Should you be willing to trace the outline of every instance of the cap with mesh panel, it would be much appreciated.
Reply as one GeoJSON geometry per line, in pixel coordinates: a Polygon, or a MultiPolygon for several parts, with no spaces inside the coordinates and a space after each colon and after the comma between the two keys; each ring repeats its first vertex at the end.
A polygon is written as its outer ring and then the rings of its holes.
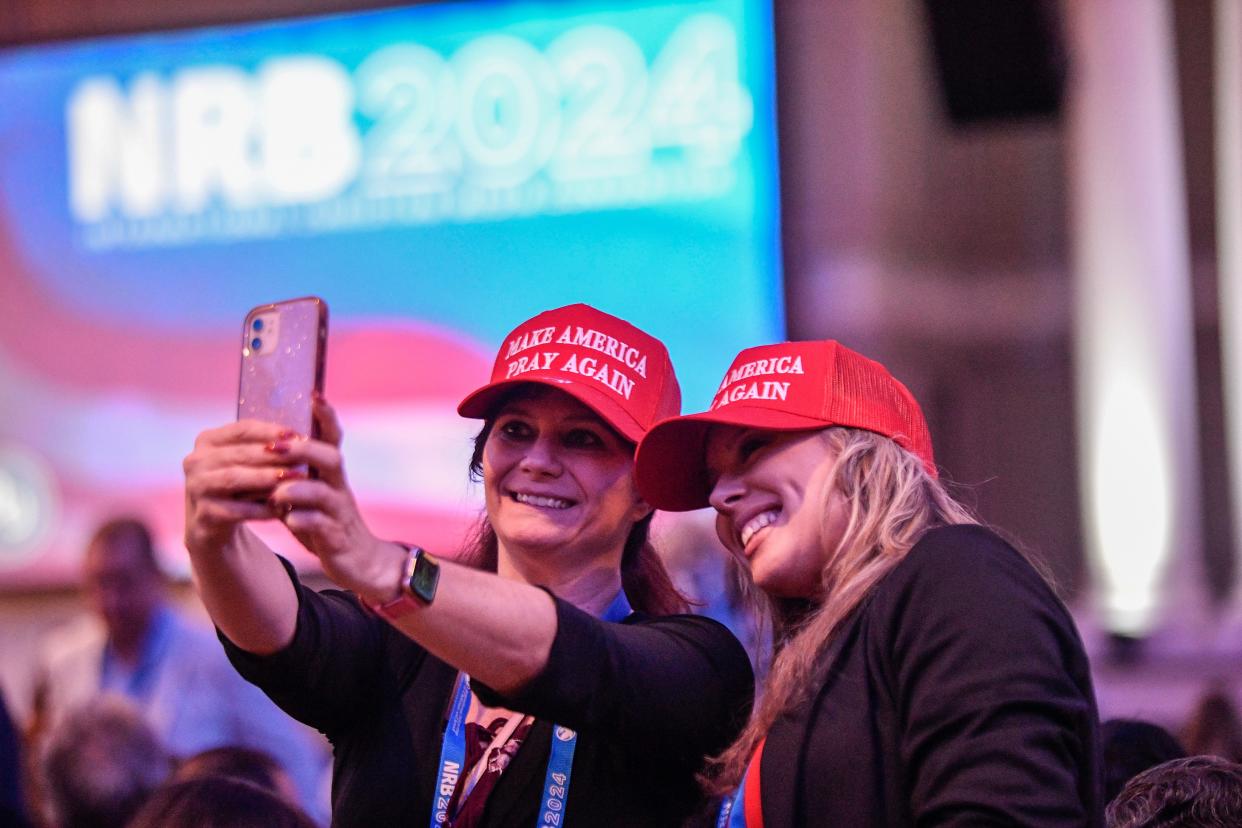
{"type": "Polygon", "coordinates": [[[475,418],[487,418],[512,389],[528,382],[556,388],[584,403],[627,439],[636,443],[654,423],[680,413],[680,389],[666,348],[659,340],[627,322],[583,303],[543,312],[518,326],[506,337],[496,357],[490,382],[471,393],[458,406],[459,415],[475,418]]]}
{"type": "Polygon", "coordinates": [[[638,449],[635,473],[640,492],[651,506],[673,512],[707,507],[710,487],[705,464],[705,439],[713,423],[780,431],[812,431],[836,425],[862,429],[885,435],[921,459],[930,476],[937,477],[930,435],[919,405],[907,389],[880,364],[832,340],[781,343],[750,348],[739,353],[724,376],[708,411],[664,420],[647,432],[638,449]]]}

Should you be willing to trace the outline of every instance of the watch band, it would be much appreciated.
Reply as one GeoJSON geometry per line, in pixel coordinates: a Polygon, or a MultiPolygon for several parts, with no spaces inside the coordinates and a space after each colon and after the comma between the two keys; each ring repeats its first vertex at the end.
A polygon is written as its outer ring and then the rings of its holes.
{"type": "Polygon", "coordinates": [[[437,560],[418,546],[407,546],[408,553],[398,594],[395,598],[383,603],[368,604],[376,613],[390,620],[396,620],[419,608],[430,604],[434,599],[438,583],[440,568],[437,560]]]}

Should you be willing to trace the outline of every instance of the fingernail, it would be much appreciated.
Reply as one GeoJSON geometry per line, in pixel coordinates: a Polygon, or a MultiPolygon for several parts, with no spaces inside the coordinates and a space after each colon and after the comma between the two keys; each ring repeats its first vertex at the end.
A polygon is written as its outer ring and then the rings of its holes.
{"type": "Polygon", "coordinates": [[[286,430],[281,432],[278,436],[278,440],[285,441],[293,439],[299,436],[297,432],[290,430],[286,430]]]}
{"type": "Polygon", "coordinates": [[[276,474],[276,480],[281,481],[285,480],[288,476],[288,469],[279,469],[276,474]]]}
{"type": "Polygon", "coordinates": [[[268,444],[264,448],[265,451],[276,454],[287,454],[290,449],[288,443],[276,441],[268,444]]]}

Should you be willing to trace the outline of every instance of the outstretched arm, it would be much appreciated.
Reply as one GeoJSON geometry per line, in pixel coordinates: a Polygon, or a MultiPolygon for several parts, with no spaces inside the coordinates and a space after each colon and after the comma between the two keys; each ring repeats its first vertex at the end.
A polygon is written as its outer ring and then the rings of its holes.
{"type": "MultiPolygon", "coordinates": [[[[444,561],[435,602],[403,616],[393,625],[436,656],[502,692],[517,691],[545,667],[558,624],[552,598],[540,588],[444,561]]],[[[407,554],[403,546],[376,538],[363,521],[346,480],[340,448],[341,430],[331,406],[317,400],[315,410],[322,436],[320,440],[275,435],[271,445],[259,444],[250,450],[275,458],[286,468],[306,464],[317,469],[318,477],[290,476],[274,481],[265,515],[277,514],[299,541],[319,558],[328,577],[372,604],[385,602],[397,596],[407,554]]],[[[291,595],[292,607],[282,604],[265,612],[262,628],[291,638],[293,629],[284,627],[285,612],[296,613],[296,595],[291,595]]],[[[243,543],[234,555],[245,558],[248,583],[259,584],[259,563],[250,561],[251,544],[243,543]]],[[[279,645],[275,637],[264,641],[239,618],[238,623],[258,646],[279,645]]],[[[220,602],[232,602],[231,591],[248,587],[238,583],[225,590],[220,602]]],[[[286,580],[284,572],[272,572],[286,580]]]]}
{"type": "Polygon", "coordinates": [[[243,525],[245,521],[271,519],[276,515],[267,498],[277,484],[298,474],[281,458],[278,445],[290,436],[281,426],[249,420],[206,431],[198,436],[194,449],[183,461],[186,483],[186,518],[185,541],[190,557],[196,587],[214,623],[233,643],[254,654],[271,654],[292,641],[297,615],[297,595],[286,571],[271,550],[243,525]]]}

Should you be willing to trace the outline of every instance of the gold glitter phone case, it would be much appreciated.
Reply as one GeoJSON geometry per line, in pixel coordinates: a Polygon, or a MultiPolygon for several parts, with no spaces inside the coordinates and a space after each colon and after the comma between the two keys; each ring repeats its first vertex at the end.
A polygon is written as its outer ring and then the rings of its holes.
{"type": "Polygon", "coordinates": [[[246,314],[243,335],[238,410],[238,420],[250,418],[279,424],[302,435],[318,436],[311,408],[313,393],[323,391],[327,325],[327,305],[318,297],[304,297],[255,307],[246,314]]]}

